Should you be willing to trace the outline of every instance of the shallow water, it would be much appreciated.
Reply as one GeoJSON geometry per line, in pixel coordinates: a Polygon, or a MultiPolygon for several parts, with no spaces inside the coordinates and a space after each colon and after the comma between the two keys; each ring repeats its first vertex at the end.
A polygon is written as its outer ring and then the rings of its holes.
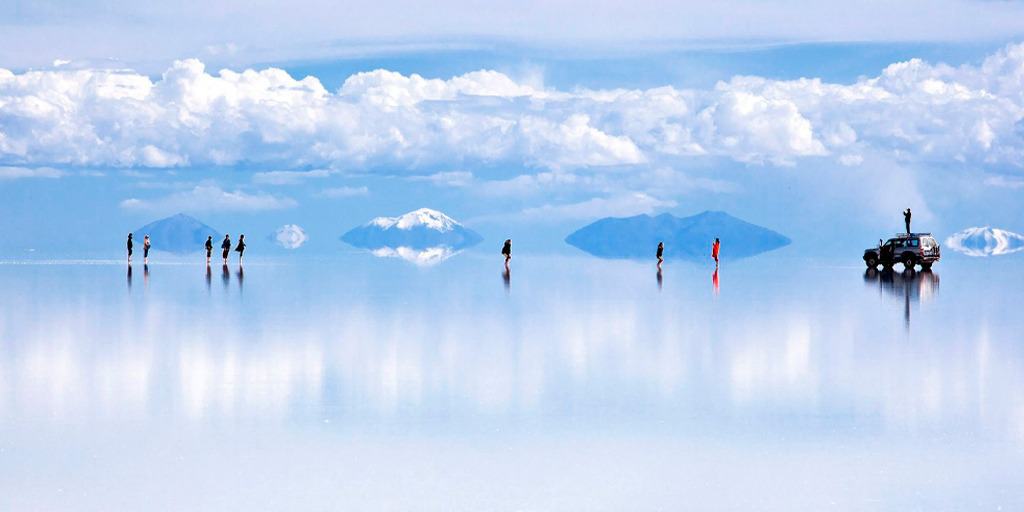
{"type": "Polygon", "coordinates": [[[1024,503],[1024,345],[1021,341],[1024,274],[1016,260],[949,258],[929,273],[866,273],[863,268],[770,256],[724,264],[716,279],[710,266],[668,261],[660,279],[650,263],[518,255],[506,280],[499,261],[469,252],[429,268],[361,254],[333,258],[249,261],[244,270],[183,264],[134,265],[130,278],[121,262],[3,262],[0,272],[0,510],[1020,510],[1024,503]]]}

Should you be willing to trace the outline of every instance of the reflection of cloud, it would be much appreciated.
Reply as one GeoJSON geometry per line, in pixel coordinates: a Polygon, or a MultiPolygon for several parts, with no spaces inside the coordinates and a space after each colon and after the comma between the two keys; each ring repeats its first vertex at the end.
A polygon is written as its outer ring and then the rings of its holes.
{"type": "Polygon", "coordinates": [[[278,229],[275,233],[273,238],[278,245],[287,249],[295,249],[301,247],[308,239],[306,233],[300,226],[293,224],[286,224],[278,229]]]}
{"type": "Polygon", "coordinates": [[[980,257],[1006,255],[1024,250],[1024,235],[1000,229],[985,226],[968,228],[952,235],[946,239],[945,245],[951,249],[973,257],[980,257]]]}
{"type": "Polygon", "coordinates": [[[286,197],[280,197],[260,192],[253,194],[238,190],[232,191],[226,191],[215,185],[201,184],[187,191],[178,192],[160,198],[150,199],[127,199],[121,202],[121,207],[127,209],[159,212],[174,211],[256,211],[286,209],[298,205],[293,199],[286,197]]]}
{"type": "Polygon", "coordinates": [[[398,258],[420,266],[432,266],[440,263],[459,253],[448,246],[437,246],[424,249],[415,249],[408,247],[399,247],[395,248],[387,247],[378,248],[371,251],[374,256],[385,258],[398,258]]]}

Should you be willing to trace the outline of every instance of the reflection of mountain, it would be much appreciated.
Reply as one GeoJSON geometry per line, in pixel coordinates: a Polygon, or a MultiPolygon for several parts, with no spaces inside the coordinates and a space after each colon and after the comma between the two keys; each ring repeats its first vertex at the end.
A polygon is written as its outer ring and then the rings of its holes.
{"type": "Polygon", "coordinates": [[[872,287],[877,284],[880,291],[894,298],[903,300],[904,306],[904,314],[906,322],[910,323],[910,304],[930,300],[939,293],[939,275],[930,271],[910,271],[896,272],[891,269],[879,271],[875,269],[867,269],[864,274],[864,281],[867,286],[872,287]]]}
{"type": "Polygon", "coordinates": [[[202,251],[207,237],[212,235],[216,241],[223,235],[217,230],[188,215],[180,214],[158,220],[139,228],[133,232],[135,239],[136,248],[141,248],[143,237],[146,233],[151,236],[152,250],[178,253],[188,253],[202,251]]]}
{"type": "Polygon", "coordinates": [[[723,212],[706,211],[694,216],[679,218],[667,213],[654,217],[643,215],[626,218],[604,218],[582,228],[566,237],[566,242],[591,254],[605,258],[652,258],[659,240],[665,243],[665,254],[666,258],[703,259],[709,258],[712,242],[716,237],[722,240],[722,257],[726,259],[748,257],[789,245],[790,239],[776,232],[744,221],[723,212]]]}
{"type": "Polygon", "coordinates": [[[415,249],[407,247],[383,247],[371,250],[371,253],[375,256],[385,258],[398,258],[420,266],[431,266],[442,262],[453,256],[459,252],[449,247],[443,246],[437,246],[424,249],[415,249]]]}
{"type": "Polygon", "coordinates": [[[954,234],[947,238],[945,242],[946,246],[953,250],[960,252],[969,256],[980,257],[1010,254],[1024,250],[1024,235],[986,226],[969,228],[954,234]]]}
{"type": "Polygon", "coordinates": [[[439,211],[424,208],[396,217],[379,217],[362,226],[350,230],[340,238],[345,242],[356,247],[372,250],[375,255],[383,257],[396,257],[421,265],[429,265],[438,263],[456,254],[459,250],[479,243],[482,239],[480,235],[439,211]]]}

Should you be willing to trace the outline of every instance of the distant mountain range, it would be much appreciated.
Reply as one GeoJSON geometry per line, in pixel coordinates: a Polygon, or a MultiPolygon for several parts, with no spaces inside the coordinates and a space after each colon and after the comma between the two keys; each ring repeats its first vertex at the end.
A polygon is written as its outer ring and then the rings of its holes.
{"type": "Polygon", "coordinates": [[[748,257],[789,245],[790,239],[770,229],[755,225],[719,211],[706,211],[693,216],[681,218],[666,213],[657,216],[641,215],[625,218],[604,218],[586,226],[569,235],[564,241],[599,258],[654,258],[659,241],[665,244],[664,258],[701,260],[710,258],[711,246],[716,237],[721,240],[721,259],[732,259],[748,257]]]}
{"type": "Polygon", "coordinates": [[[141,252],[144,235],[149,234],[151,241],[151,250],[183,254],[203,251],[203,246],[208,236],[214,236],[215,246],[219,247],[218,239],[222,237],[222,233],[192,217],[179,212],[179,214],[152,222],[133,231],[136,250],[141,252]]]}
{"type": "Polygon", "coordinates": [[[378,217],[363,225],[355,228],[342,235],[341,240],[353,246],[370,250],[377,255],[387,257],[398,257],[415,262],[439,262],[462,249],[479,243],[483,239],[480,235],[439,211],[426,208],[422,208],[397,217],[378,217]],[[406,256],[429,253],[430,257],[422,258],[415,256],[406,256]]]}
{"type": "Polygon", "coordinates": [[[1006,255],[1024,250],[1024,235],[1019,234],[1001,229],[986,226],[968,228],[952,235],[945,240],[945,245],[952,250],[971,256],[980,257],[1006,255]]]}

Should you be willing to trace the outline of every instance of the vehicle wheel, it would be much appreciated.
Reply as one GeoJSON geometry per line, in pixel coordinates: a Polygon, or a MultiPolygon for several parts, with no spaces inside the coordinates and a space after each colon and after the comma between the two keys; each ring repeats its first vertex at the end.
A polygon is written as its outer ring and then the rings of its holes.
{"type": "Polygon", "coordinates": [[[913,270],[916,263],[915,257],[911,254],[904,254],[901,259],[902,264],[903,263],[905,270],[913,270]]]}
{"type": "Polygon", "coordinates": [[[870,256],[866,258],[865,259],[865,263],[868,269],[876,269],[878,265],[878,260],[874,257],[870,256]]]}
{"type": "Polygon", "coordinates": [[[921,263],[921,267],[923,271],[930,271],[932,267],[932,263],[921,263]]]}

